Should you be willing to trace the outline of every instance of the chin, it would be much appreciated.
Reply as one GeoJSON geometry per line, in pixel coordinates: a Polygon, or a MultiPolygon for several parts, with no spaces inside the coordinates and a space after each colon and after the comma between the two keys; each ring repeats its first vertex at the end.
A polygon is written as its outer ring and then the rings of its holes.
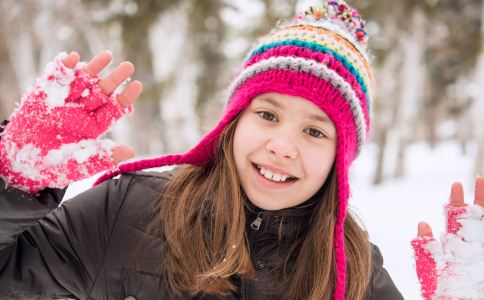
{"type": "Polygon", "coordinates": [[[292,205],[279,201],[281,200],[267,201],[254,201],[250,200],[250,196],[249,198],[249,201],[256,206],[263,210],[280,210],[286,208],[293,206],[292,205]]]}

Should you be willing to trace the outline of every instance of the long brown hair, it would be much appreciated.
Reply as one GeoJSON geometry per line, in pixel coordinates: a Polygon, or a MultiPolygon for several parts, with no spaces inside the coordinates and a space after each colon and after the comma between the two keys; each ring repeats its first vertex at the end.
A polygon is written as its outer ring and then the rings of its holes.
{"type": "MultiPolygon", "coordinates": [[[[172,293],[178,295],[183,292],[192,295],[209,294],[222,297],[237,289],[233,281],[234,277],[250,279],[254,273],[245,232],[245,220],[243,192],[236,171],[232,148],[237,117],[222,132],[216,155],[211,163],[203,166],[182,166],[175,176],[167,185],[158,205],[157,215],[148,227],[148,233],[158,232],[164,238],[162,262],[163,275],[172,293]]],[[[333,248],[333,239],[337,208],[337,177],[332,171],[324,186],[319,200],[313,211],[307,228],[301,238],[285,250],[280,266],[284,299],[332,299],[335,280],[335,260],[333,248]],[[293,264],[287,263],[293,258],[297,258],[293,264]]],[[[346,299],[362,299],[371,277],[371,252],[367,234],[358,224],[349,212],[345,224],[345,240],[347,260],[347,276],[346,299]]]]}

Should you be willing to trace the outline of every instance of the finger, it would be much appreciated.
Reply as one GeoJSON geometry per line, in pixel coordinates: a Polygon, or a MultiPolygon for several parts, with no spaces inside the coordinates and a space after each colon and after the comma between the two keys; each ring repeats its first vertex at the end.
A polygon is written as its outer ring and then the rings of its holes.
{"type": "Polygon", "coordinates": [[[482,176],[481,176],[476,179],[475,188],[475,196],[474,203],[484,207],[484,177],[482,176]]]}
{"type": "Polygon", "coordinates": [[[141,93],[143,89],[143,87],[142,83],[138,81],[134,81],[129,84],[118,97],[117,100],[120,105],[124,107],[128,107],[134,103],[141,93]]]}
{"type": "Polygon", "coordinates": [[[455,234],[459,231],[462,226],[459,220],[462,214],[466,213],[467,207],[464,201],[464,193],[462,184],[460,182],[456,182],[452,185],[450,199],[450,203],[444,206],[447,217],[447,221],[446,226],[447,233],[455,234]]]}
{"type": "Polygon", "coordinates": [[[450,205],[456,207],[461,207],[465,205],[464,198],[464,193],[462,184],[459,182],[455,182],[452,186],[451,190],[450,201],[450,205]]]}
{"type": "Polygon", "coordinates": [[[101,89],[106,95],[110,95],[117,87],[125,81],[133,74],[134,70],[134,65],[129,62],[123,62],[114,70],[106,77],[100,81],[99,85],[100,85],[101,89]]]}
{"type": "Polygon", "coordinates": [[[79,54],[75,52],[71,52],[70,54],[65,57],[62,61],[64,65],[68,68],[72,68],[79,62],[80,58],[79,54]]]}
{"type": "Polygon", "coordinates": [[[112,53],[109,51],[105,51],[93,57],[85,67],[84,70],[93,76],[97,75],[100,72],[111,62],[112,58],[112,53]]]}
{"type": "Polygon", "coordinates": [[[433,237],[432,231],[430,225],[425,222],[420,222],[418,225],[418,237],[433,237]]]}
{"type": "Polygon", "coordinates": [[[112,153],[111,157],[115,163],[116,164],[134,157],[135,153],[133,149],[127,146],[121,145],[112,149],[112,153]]]}

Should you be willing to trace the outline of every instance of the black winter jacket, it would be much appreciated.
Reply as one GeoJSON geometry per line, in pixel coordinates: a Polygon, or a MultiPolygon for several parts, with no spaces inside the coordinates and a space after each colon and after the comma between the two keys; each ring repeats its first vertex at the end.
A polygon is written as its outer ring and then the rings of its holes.
{"type": "MultiPolygon", "coordinates": [[[[13,188],[5,188],[4,182],[0,178],[0,299],[56,299],[63,298],[88,299],[216,299],[209,296],[192,297],[185,295],[175,298],[168,291],[159,269],[161,237],[150,236],[143,249],[144,259],[140,261],[136,272],[132,267],[131,257],[145,231],[145,227],[154,216],[154,206],[172,173],[142,173],[123,175],[119,178],[107,181],[58,206],[65,191],[47,189],[34,197],[13,188]]],[[[227,299],[269,299],[262,291],[270,278],[270,271],[275,262],[274,248],[279,224],[289,222],[291,228],[298,228],[308,215],[311,203],[273,213],[258,211],[257,207],[247,203],[247,233],[256,274],[254,280],[234,280],[239,290],[227,299]],[[253,223],[260,216],[260,226],[256,226],[259,220],[253,223]]],[[[378,248],[374,245],[372,281],[364,300],[399,300],[403,298],[382,266],[383,260],[378,248]]]]}

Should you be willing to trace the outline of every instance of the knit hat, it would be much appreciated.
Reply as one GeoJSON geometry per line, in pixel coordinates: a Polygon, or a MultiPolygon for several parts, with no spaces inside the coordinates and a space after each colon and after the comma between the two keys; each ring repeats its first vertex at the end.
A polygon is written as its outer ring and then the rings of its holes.
{"type": "Polygon", "coordinates": [[[364,21],[360,17],[357,11],[342,1],[319,0],[319,4],[301,12],[290,22],[280,24],[269,34],[261,38],[250,51],[243,63],[240,71],[230,86],[224,114],[216,127],[210,132],[193,148],[184,154],[178,155],[170,155],[120,165],[117,171],[105,174],[97,180],[96,184],[121,173],[131,172],[147,168],[182,164],[203,165],[213,159],[221,132],[242,110],[249,106],[253,98],[260,94],[272,92],[302,97],[315,104],[328,115],[335,125],[337,134],[337,148],[335,165],[338,181],[338,205],[334,236],[334,246],[337,273],[333,300],[342,300],[345,296],[346,272],[346,259],[344,243],[344,225],[350,192],[348,175],[350,165],[360,150],[368,136],[370,121],[370,107],[372,76],[366,47],[367,43],[367,34],[364,21]]]}

